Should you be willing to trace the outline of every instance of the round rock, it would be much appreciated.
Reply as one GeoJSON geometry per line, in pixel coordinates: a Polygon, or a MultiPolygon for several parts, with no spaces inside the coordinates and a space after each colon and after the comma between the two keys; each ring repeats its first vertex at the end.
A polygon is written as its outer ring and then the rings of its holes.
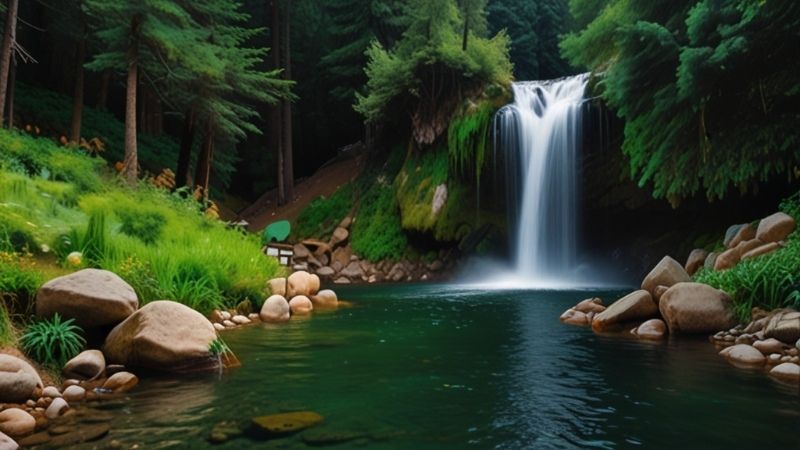
{"type": "Polygon", "coordinates": [[[35,369],[25,361],[19,358],[10,355],[0,354],[0,403],[22,403],[29,399],[37,388],[43,386],[42,381],[35,369]]]}
{"type": "Polygon", "coordinates": [[[636,330],[636,335],[641,338],[646,339],[663,339],[667,333],[667,325],[660,319],[650,319],[639,326],[636,330]]]}
{"type": "Polygon", "coordinates": [[[138,377],[129,372],[120,372],[113,375],[104,382],[102,388],[110,390],[116,393],[120,393],[129,391],[138,384],[138,377]]]}
{"type": "Polygon", "coordinates": [[[69,406],[67,402],[62,398],[55,398],[47,408],[45,412],[45,416],[49,419],[54,419],[60,416],[69,406]]]}
{"type": "Polygon", "coordinates": [[[4,433],[12,437],[16,437],[28,435],[34,431],[36,424],[35,418],[25,411],[18,408],[11,408],[0,411],[0,432],[4,433]]]}
{"type": "Polygon", "coordinates": [[[334,308],[338,306],[338,299],[336,293],[332,290],[327,289],[320,291],[315,295],[310,298],[315,308],[334,308]]]}
{"type": "Polygon", "coordinates": [[[287,322],[290,318],[290,309],[289,304],[283,296],[279,295],[273,295],[266,299],[266,300],[262,306],[259,315],[262,321],[267,322],[287,322]]]}
{"type": "Polygon", "coordinates": [[[76,385],[72,385],[67,387],[62,393],[62,398],[69,402],[75,402],[84,399],[86,392],[84,388],[76,385]]]}
{"type": "Polygon", "coordinates": [[[763,365],[766,360],[765,356],[759,351],[750,345],[738,344],[731,347],[727,354],[728,359],[733,362],[745,365],[763,365]]]}
{"type": "Polygon", "coordinates": [[[301,295],[293,298],[289,301],[290,310],[292,315],[306,315],[311,313],[314,309],[313,304],[309,298],[305,296],[301,295]]]}
{"type": "Polygon", "coordinates": [[[783,344],[778,340],[773,338],[769,338],[764,340],[755,342],[751,345],[762,353],[762,354],[767,355],[773,353],[781,353],[783,349],[783,344]]]}
{"type": "Polygon", "coordinates": [[[103,350],[110,362],[131,367],[141,367],[163,371],[185,371],[209,369],[215,368],[211,362],[209,350],[211,343],[217,339],[217,333],[210,321],[200,313],[182,304],[171,301],[154,301],[144,306],[112,330],[106,339],[103,350]]]}
{"type": "Polygon", "coordinates": [[[91,380],[102,376],[105,370],[105,359],[103,353],[98,350],[87,350],[82,352],[65,364],[62,372],[64,377],[85,380],[91,380]]]}
{"type": "Polygon", "coordinates": [[[790,362],[785,362],[776,366],[770,370],[770,375],[783,380],[796,383],[800,383],[800,365],[790,362]]]}

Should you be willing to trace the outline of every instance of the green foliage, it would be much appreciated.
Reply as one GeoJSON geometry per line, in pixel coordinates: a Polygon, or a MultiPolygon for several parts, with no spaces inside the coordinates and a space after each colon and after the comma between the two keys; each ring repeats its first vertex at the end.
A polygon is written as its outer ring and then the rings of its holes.
{"type": "Polygon", "coordinates": [[[292,233],[295,240],[305,238],[326,236],[332,233],[334,229],[350,211],[356,199],[353,184],[346,184],[338,189],[328,198],[323,196],[314,200],[303,210],[295,221],[292,233]]]}
{"type": "Polygon", "coordinates": [[[16,344],[16,334],[4,302],[0,301],[0,347],[8,346],[16,344]]]}
{"type": "Polygon", "coordinates": [[[57,312],[52,318],[39,321],[28,326],[20,339],[21,344],[26,353],[40,363],[51,368],[61,368],[69,360],[78,354],[84,348],[85,340],[81,335],[83,330],[78,326],[73,324],[74,319],[62,320],[57,312]]]}
{"type": "Polygon", "coordinates": [[[569,74],[572,70],[560,54],[559,47],[560,36],[569,30],[570,18],[566,0],[542,0],[536,1],[494,0],[489,2],[487,9],[489,29],[493,34],[505,28],[510,40],[509,55],[514,67],[515,78],[519,80],[532,80],[557,78],[569,74]]]}
{"type": "Polygon", "coordinates": [[[153,244],[158,240],[166,223],[166,217],[157,210],[148,210],[145,208],[134,209],[122,208],[117,208],[115,211],[121,222],[119,229],[121,233],[138,238],[143,242],[147,244],[153,244]]]}
{"type": "Polygon", "coordinates": [[[209,345],[209,352],[212,356],[216,357],[220,357],[224,355],[232,353],[230,348],[221,337],[217,337],[216,339],[212,341],[209,345]]]}
{"type": "Polygon", "coordinates": [[[18,173],[41,179],[64,182],[72,184],[78,192],[88,192],[95,191],[101,188],[102,182],[98,172],[100,161],[93,158],[86,158],[82,151],[56,146],[53,141],[37,138],[18,132],[4,130],[0,135],[0,169],[18,173]]]}
{"type": "Polygon", "coordinates": [[[34,313],[34,301],[36,292],[42,283],[42,275],[35,269],[24,266],[19,255],[12,253],[0,251],[0,307],[3,314],[9,313],[26,317],[34,313]]]}
{"type": "MultiPolygon", "coordinates": [[[[22,230],[29,237],[31,250],[40,251],[43,245],[52,246],[54,252],[62,261],[71,251],[82,251],[86,261],[93,266],[117,273],[132,285],[143,302],[164,299],[180,301],[203,312],[222,306],[233,306],[244,298],[261,299],[265,293],[265,281],[278,275],[281,270],[276,261],[262,254],[259,237],[227,228],[223,223],[203,217],[196,201],[155,188],[144,182],[134,188],[110,183],[102,191],[77,193],[73,185],[0,170],[0,230],[22,230]]],[[[34,139],[41,148],[51,152],[55,144],[48,139],[34,139]]],[[[10,251],[8,241],[0,232],[0,245],[10,251]]],[[[0,142],[11,132],[0,130],[0,142]]],[[[32,294],[38,286],[38,280],[29,290],[32,294]]],[[[79,154],[78,158],[93,159],[79,154]]],[[[21,292],[15,288],[9,292],[21,292]]]]}
{"type": "Polygon", "coordinates": [[[451,162],[457,173],[468,176],[474,176],[475,180],[480,180],[481,173],[486,161],[487,147],[489,140],[489,132],[496,107],[490,103],[482,100],[478,105],[470,104],[466,110],[452,119],[448,128],[448,151],[451,162]]]}
{"type": "Polygon", "coordinates": [[[507,85],[511,79],[511,64],[508,58],[508,39],[505,33],[501,32],[491,39],[471,35],[466,51],[462,49],[462,18],[453,0],[431,2],[424,0],[414,0],[410,2],[411,20],[403,38],[389,51],[376,42],[368,50],[369,62],[366,69],[368,79],[366,96],[358,95],[356,109],[372,122],[383,120],[387,113],[400,109],[412,114],[423,124],[434,120],[447,99],[457,99],[474,89],[490,84],[507,85]]]}
{"type": "MultiPolygon", "coordinates": [[[[797,128],[800,112],[794,105],[800,103],[800,83],[795,75],[800,69],[795,50],[800,44],[796,31],[800,25],[800,3],[784,0],[766,2],[751,0],[697,0],[637,2],[629,0],[608,0],[584,29],[567,37],[562,44],[564,53],[572,63],[604,74],[597,88],[625,122],[623,149],[630,162],[631,176],[642,186],[652,184],[654,197],[669,199],[674,205],[682,198],[702,191],[710,198],[722,198],[732,187],[744,192],[755,188],[757,184],[777,177],[796,178],[795,168],[800,164],[800,132],[797,128]]],[[[573,8],[582,8],[599,2],[573,1],[573,8]]],[[[587,18],[587,11],[573,10],[575,17],[587,18]]]]}
{"type": "Polygon", "coordinates": [[[353,224],[352,245],[353,250],[364,258],[371,261],[386,260],[397,260],[404,254],[407,244],[407,239],[401,227],[399,211],[393,188],[387,181],[380,179],[361,197],[361,203],[355,223],[353,224]]]}
{"type": "MultiPolygon", "coordinates": [[[[15,99],[15,107],[26,121],[39,126],[60,136],[69,136],[72,97],[21,83],[16,83],[17,95],[15,99]]],[[[124,124],[115,116],[109,112],[95,109],[85,104],[82,119],[82,135],[88,138],[98,137],[107,147],[100,155],[111,164],[124,159],[124,124]]],[[[160,172],[163,168],[174,167],[178,153],[178,143],[167,134],[157,136],[141,133],[137,136],[139,161],[143,168],[154,173],[160,172]]],[[[214,171],[222,180],[228,180],[233,169],[233,161],[227,158],[214,158],[214,171]]],[[[88,176],[97,177],[97,170],[83,166],[78,172],[88,176]]],[[[84,160],[81,162],[91,161],[95,166],[102,161],[97,159],[84,160]]],[[[38,152],[25,152],[33,156],[38,152]]],[[[74,153],[83,151],[69,150],[74,153]]]]}

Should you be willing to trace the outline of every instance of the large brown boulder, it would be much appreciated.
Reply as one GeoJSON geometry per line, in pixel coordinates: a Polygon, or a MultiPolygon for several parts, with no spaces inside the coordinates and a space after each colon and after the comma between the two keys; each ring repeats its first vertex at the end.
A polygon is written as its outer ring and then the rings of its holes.
{"type": "Polygon", "coordinates": [[[662,339],[667,335],[667,325],[660,319],[650,319],[643,323],[635,330],[635,334],[642,339],[654,339],[652,340],[662,339]]]}
{"type": "Polygon", "coordinates": [[[106,339],[103,350],[108,361],[128,367],[141,367],[165,371],[193,370],[216,367],[211,363],[210,344],[217,339],[217,333],[209,320],[198,312],[182,304],[172,301],[154,301],[144,306],[112,330],[106,339]]]}
{"type": "Polygon", "coordinates": [[[665,256],[648,274],[644,279],[641,286],[642,289],[648,291],[651,295],[655,293],[655,288],[660,285],[670,287],[677,283],[690,281],[690,277],[684,268],[675,260],[669,256],[665,256]]]}
{"type": "Polygon", "coordinates": [[[736,320],[733,314],[731,298],[724,292],[702,283],[685,282],[674,285],[663,294],[659,303],[659,311],[667,324],[671,334],[688,333],[711,333],[722,330],[727,330],[736,324],[736,320]]]}
{"type": "Polygon", "coordinates": [[[787,237],[795,230],[796,226],[795,220],[787,214],[782,212],[778,212],[767,217],[761,220],[756,233],[756,237],[764,243],[781,241],[787,237]]]}
{"type": "Polygon", "coordinates": [[[684,268],[688,275],[691,276],[704,266],[704,263],[709,254],[706,250],[702,249],[693,249],[690,253],[685,264],[684,268]]]}
{"type": "Polygon", "coordinates": [[[49,317],[57,313],[66,318],[74,318],[76,324],[86,328],[114,325],[124,320],[136,311],[139,305],[138,297],[131,286],[114,273],[108,271],[95,269],[85,269],[74,273],[53,279],[43,285],[36,294],[36,312],[38,316],[49,317]]]}
{"type": "Polygon", "coordinates": [[[319,291],[315,296],[309,297],[315,308],[334,308],[338,306],[338,299],[336,293],[332,290],[327,289],[319,291]]]}
{"type": "Polygon", "coordinates": [[[34,368],[24,360],[10,355],[0,354],[0,403],[22,403],[31,398],[34,392],[39,388],[43,387],[42,380],[34,368]]]}
{"type": "Polygon", "coordinates": [[[652,298],[651,294],[645,290],[639,290],[631,293],[615,302],[609,306],[602,312],[593,317],[592,324],[593,330],[600,332],[618,329],[632,322],[643,321],[648,319],[657,317],[658,313],[658,308],[652,298]]]}

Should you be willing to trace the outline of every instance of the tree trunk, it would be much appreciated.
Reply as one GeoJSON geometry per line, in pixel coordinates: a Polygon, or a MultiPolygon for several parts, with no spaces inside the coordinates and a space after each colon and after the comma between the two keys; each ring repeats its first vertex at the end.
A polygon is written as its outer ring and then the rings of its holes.
{"type": "Polygon", "coordinates": [[[214,136],[214,124],[212,119],[208,119],[206,123],[206,129],[203,134],[203,138],[197,164],[195,180],[195,185],[201,187],[204,200],[208,198],[208,190],[210,178],[211,164],[213,158],[214,136]]]}
{"type": "Polygon", "coordinates": [[[14,126],[14,102],[15,84],[17,69],[17,63],[15,55],[12,55],[12,62],[9,75],[8,82],[7,109],[7,115],[8,129],[12,129],[14,126]]]}
{"type": "Polygon", "coordinates": [[[191,158],[192,148],[195,131],[195,111],[191,107],[185,114],[179,154],[178,157],[176,175],[176,188],[178,188],[189,185],[189,178],[191,158]]]}
{"type": "Polygon", "coordinates": [[[11,63],[12,48],[16,38],[16,28],[18,5],[18,0],[9,0],[8,3],[4,36],[1,50],[0,51],[0,125],[2,125],[4,120],[4,110],[6,103],[6,97],[8,85],[9,71],[11,63]]]}
{"type": "MultiPolygon", "coordinates": [[[[283,145],[285,194],[287,203],[293,201],[293,190],[294,186],[293,163],[292,132],[292,108],[290,99],[283,99],[283,145]]],[[[284,70],[284,79],[291,80],[290,30],[291,6],[291,0],[286,0],[284,16],[284,46],[283,55],[285,63],[284,70]]]]}
{"type": "Polygon", "coordinates": [[[123,169],[123,177],[131,184],[136,182],[138,175],[137,134],[136,116],[138,67],[137,62],[138,52],[137,45],[140,22],[138,17],[133,17],[131,23],[131,33],[133,40],[128,52],[128,71],[126,85],[125,137],[125,143],[123,169]]]}
{"type": "Polygon", "coordinates": [[[107,97],[112,73],[110,70],[106,70],[101,74],[100,86],[96,106],[97,109],[106,109],[107,97]]]}
{"type": "MultiPolygon", "coordinates": [[[[268,118],[269,124],[269,145],[272,150],[276,152],[277,166],[277,177],[278,205],[286,204],[284,173],[282,127],[282,104],[279,102],[274,105],[270,106],[268,118]]],[[[272,43],[272,68],[277,69],[281,67],[280,48],[280,23],[279,0],[271,0],[271,26],[270,30],[272,43]]]]}
{"type": "Polygon", "coordinates": [[[76,61],[77,64],[76,71],[72,110],[71,128],[70,139],[72,142],[79,143],[81,136],[82,113],[84,98],[84,70],[83,66],[85,57],[85,39],[81,38],[78,43],[76,61]]]}
{"type": "Polygon", "coordinates": [[[464,21],[464,25],[462,43],[462,52],[467,50],[468,39],[469,23],[470,14],[469,16],[468,6],[465,6],[465,10],[464,12],[465,16],[464,21]]]}

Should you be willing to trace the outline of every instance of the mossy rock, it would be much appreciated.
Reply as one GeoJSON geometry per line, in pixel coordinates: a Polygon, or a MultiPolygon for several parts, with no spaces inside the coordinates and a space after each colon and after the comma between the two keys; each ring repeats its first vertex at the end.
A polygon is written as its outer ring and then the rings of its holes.
{"type": "Polygon", "coordinates": [[[320,414],[310,411],[301,411],[297,412],[274,414],[252,418],[253,425],[262,431],[270,435],[283,435],[295,433],[321,423],[325,419],[320,414]]]}

